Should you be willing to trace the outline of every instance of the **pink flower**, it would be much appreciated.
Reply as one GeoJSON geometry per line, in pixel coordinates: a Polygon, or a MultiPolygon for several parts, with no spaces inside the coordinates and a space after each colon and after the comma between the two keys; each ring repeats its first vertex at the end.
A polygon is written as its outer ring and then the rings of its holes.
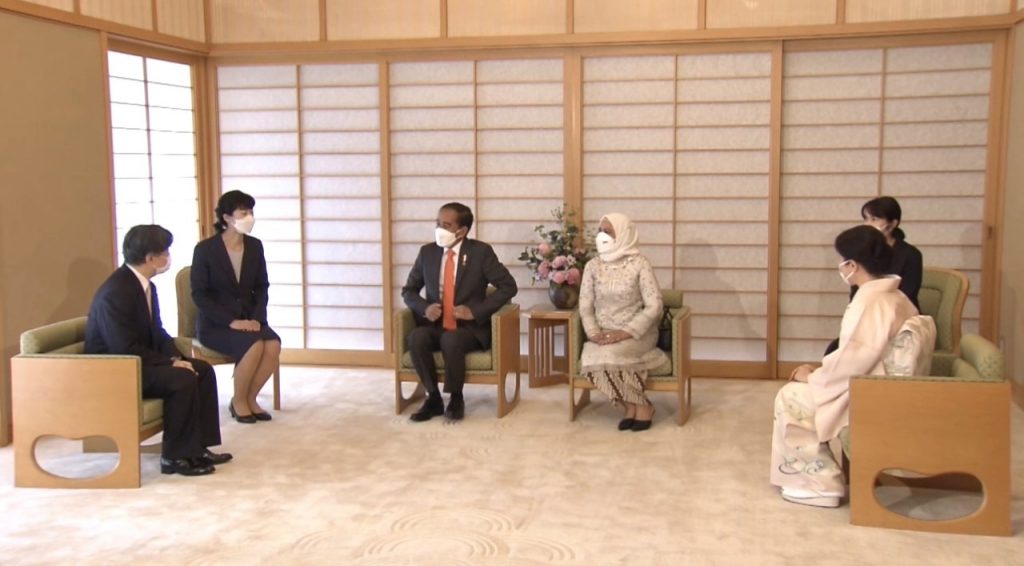
{"type": "Polygon", "coordinates": [[[551,276],[552,281],[557,284],[561,284],[565,283],[566,279],[566,272],[562,271],[555,271],[551,276]]]}
{"type": "Polygon", "coordinates": [[[545,256],[551,252],[551,245],[546,242],[541,242],[538,247],[537,250],[540,255],[545,256]]]}
{"type": "Polygon", "coordinates": [[[572,268],[567,271],[566,280],[567,283],[572,286],[575,286],[579,284],[581,280],[581,274],[578,268],[572,268]]]}
{"type": "Polygon", "coordinates": [[[567,266],[568,260],[565,256],[557,256],[552,263],[552,267],[555,269],[563,269],[567,266]]]}
{"type": "Polygon", "coordinates": [[[540,280],[545,280],[548,276],[550,272],[551,266],[548,261],[544,261],[538,265],[537,270],[537,274],[540,280]]]}

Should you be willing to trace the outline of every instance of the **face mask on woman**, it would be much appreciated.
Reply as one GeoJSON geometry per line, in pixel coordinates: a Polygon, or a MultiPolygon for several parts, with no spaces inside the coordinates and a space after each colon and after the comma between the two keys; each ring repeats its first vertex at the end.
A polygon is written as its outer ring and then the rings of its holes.
{"type": "Polygon", "coordinates": [[[249,215],[239,219],[235,219],[234,224],[235,230],[242,234],[250,234],[254,226],[255,218],[251,215],[249,215]]]}
{"type": "Polygon", "coordinates": [[[852,264],[852,260],[844,260],[838,264],[838,268],[839,274],[846,285],[851,285],[849,280],[853,274],[852,270],[850,273],[846,274],[843,273],[842,268],[845,265],[852,264]]]}
{"type": "Polygon", "coordinates": [[[440,247],[447,249],[454,245],[457,239],[456,234],[445,229],[439,226],[435,228],[435,243],[440,247]]]}
{"type": "Polygon", "coordinates": [[[610,235],[604,232],[599,232],[595,237],[595,242],[598,253],[606,253],[612,250],[616,240],[610,235]]]}

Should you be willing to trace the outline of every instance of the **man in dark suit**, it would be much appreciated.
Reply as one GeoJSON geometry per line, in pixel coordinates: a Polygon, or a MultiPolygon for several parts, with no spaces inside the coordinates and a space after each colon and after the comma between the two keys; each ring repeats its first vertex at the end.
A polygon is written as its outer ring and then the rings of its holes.
{"type": "Polygon", "coordinates": [[[491,245],[466,237],[473,224],[473,215],[470,209],[461,203],[453,202],[443,205],[438,212],[434,243],[426,244],[421,248],[402,292],[404,302],[413,312],[417,327],[407,336],[407,345],[420,381],[428,393],[427,401],[410,417],[414,421],[425,421],[442,414],[451,420],[461,420],[464,415],[464,402],[462,392],[465,376],[465,357],[470,351],[488,349],[491,344],[490,316],[516,295],[518,290],[515,280],[498,259],[491,245]],[[451,395],[446,410],[439,388],[433,352],[441,350],[445,366],[445,391],[451,395]],[[488,296],[487,285],[493,285],[496,290],[488,296]],[[420,295],[425,287],[426,297],[420,295]]]}
{"type": "Polygon", "coordinates": [[[143,397],[164,399],[161,473],[191,476],[213,473],[215,465],[228,462],[232,457],[229,453],[217,454],[207,448],[221,444],[216,377],[211,366],[203,361],[185,358],[162,326],[156,289],[150,280],[157,274],[166,272],[170,266],[169,248],[173,240],[171,233],[158,225],[139,225],[130,229],[123,241],[124,265],[117,269],[96,292],[88,316],[84,350],[88,354],[134,355],[141,357],[143,397]]]}

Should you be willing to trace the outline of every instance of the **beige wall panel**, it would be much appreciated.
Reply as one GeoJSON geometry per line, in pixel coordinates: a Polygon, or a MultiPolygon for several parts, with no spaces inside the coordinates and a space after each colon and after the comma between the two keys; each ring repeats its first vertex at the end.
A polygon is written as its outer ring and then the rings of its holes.
{"type": "Polygon", "coordinates": [[[882,72],[883,50],[855,50],[833,51],[801,52],[789,53],[785,55],[784,64],[784,73],[786,77],[807,75],[814,76],[859,75],[882,72]]]}
{"type": "Polygon", "coordinates": [[[448,33],[450,37],[515,36],[519,35],[564,34],[566,30],[567,9],[563,0],[448,0],[448,33]]]}
{"type": "Polygon", "coordinates": [[[714,176],[680,176],[676,178],[677,198],[706,198],[710,197],[755,198],[763,198],[768,196],[769,186],[768,179],[762,175],[718,175],[714,176]]]}
{"type": "Polygon", "coordinates": [[[940,195],[963,196],[979,196],[984,194],[985,182],[985,175],[983,171],[973,172],[912,173],[903,174],[887,173],[883,178],[882,193],[897,196],[903,195],[908,196],[918,195],[923,196],[940,195]]]}
{"type": "Polygon", "coordinates": [[[148,0],[80,0],[81,14],[144,29],[153,29],[153,19],[152,2],[148,0]]]}
{"type": "Polygon", "coordinates": [[[0,88],[0,106],[5,109],[0,147],[0,185],[3,195],[0,217],[0,322],[3,352],[0,361],[0,446],[8,441],[9,412],[8,359],[19,351],[19,335],[28,328],[86,314],[94,291],[113,269],[113,237],[112,200],[108,169],[107,125],[105,115],[103,55],[97,33],[77,27],[57,25],[0,11],[0,53],[18,53],[18,57],[0,57],[0,74],[6,83],[18,88],[0,88]],[[46,221],[41,222],[38,214],[25,212],[46,210],[46,221]]]}
{"type": "Polygon", "coordinates": [[[409,39],[414,38],[439,38],[441,31],[441,12],[439,0],[327,0],[327,39],[334,40],[409,39]]]}
{"type": "Polygon", "coordinates": [[[24,0],[30,3],[51,7],[67,11],[74,11],[74,0],[24,0]]]}
{"type": "Polygon", "coordinates": [[[968,16],[977,16],[1008,13],[1009,6],[1006,0],[846,0],[846,21],[850,23],[901,20],[916,20],[968,16]]]}
{"type": "Polygon", "coordinates": [[[588,198],[620,198],[625,194],[648,197],[671,197],[673,193],[672,177],[665,175],[639,176],[625,175],[617,176],[612,174],[607,176],[593,177],[588,178],[586,188],[588,198]]]}
{"type": "Polygon", "coordinates": [[[620,0],[575,0],[573,4],[574,10],[574,33],[637,31],[656,31],[680,29],[696,29],[698,25],[698,0],[631,0],[627,2],[620,0]]]}
{"type": "Polygon", "coordinates": [[[707,0],[706,15],[708,29],[779,26],[833,24],[836,20],[836,0],[773,0],[769,1],[733,0],[707,0]]]}
{"type": "Polygon", "coordinates": [[[837,194],[842,195],[856,195],[870,198],[877,196],[878,174],[871,173],[869,174],[827,174],[817,175],[811,174],[787,175],[782,178],[781,190],[783,198],[832,196],[837,194]]]}
{"type": "Polygon", "coordinates": [[[282,42],[291,41],[316,41],[320,38],[319,11],[319,0],[208,0],[210,4],[211,24],[211,38],[213,43],[282,42]]]}
{"type": "Polygon", "coordinates": [[[1024,335],[1024,255],[1020,250],[1020,242],[1024,242],[1024,224],[1018,220],[1024,217],[1024,160],[1014,157],[1024,155],[1024,24],[1018,24],[1014,30],[1013,57],[1012,87],[1009,103],[1009,120],[1006,171],[1005,197],[1002,220],[1005,232],[1002,236],[1000,334],[1003,339],[1001,345],[1007,362],[1007,374],[1017,381],[1018,385],[1024,385],[1024,335]]]}
{"type": "Polygon", "coordinates": [[[171,35],[202,42],[206,41],[204,0],[157,0],[157,31],[171,35]]]}

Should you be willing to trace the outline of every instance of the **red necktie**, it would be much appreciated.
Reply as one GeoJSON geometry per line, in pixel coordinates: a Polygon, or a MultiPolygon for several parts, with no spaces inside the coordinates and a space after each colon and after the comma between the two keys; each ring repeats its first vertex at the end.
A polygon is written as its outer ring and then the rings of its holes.
{"type": "Polygon", "coordinates": [[[443,313],[442,321],[444,330],[455,330],[457,326],[454,311],[454,297],[455,291],[454,287],[455,257],[455,250],[449,249],[447,253],[443,278],[443,299],[442,303],[443,313]]]}

